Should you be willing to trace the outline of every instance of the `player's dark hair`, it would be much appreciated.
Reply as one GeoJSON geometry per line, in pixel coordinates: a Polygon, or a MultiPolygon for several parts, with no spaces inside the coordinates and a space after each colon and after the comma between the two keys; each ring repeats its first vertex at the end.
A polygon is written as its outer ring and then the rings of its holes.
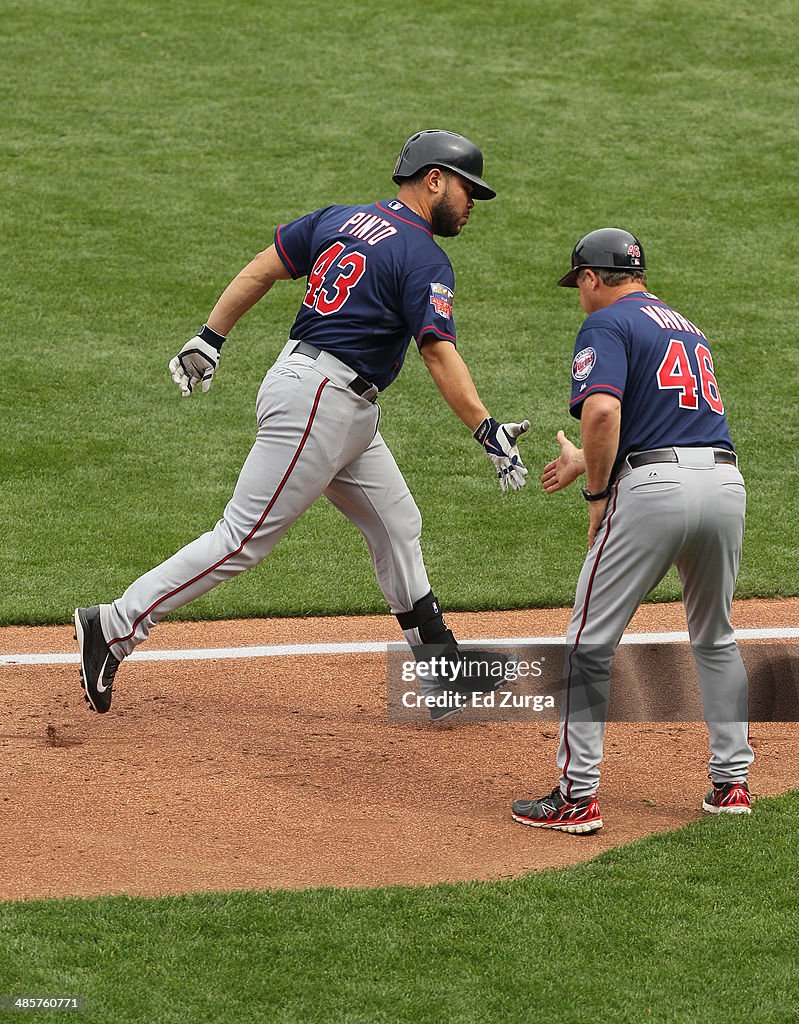
{"type": "MultiPolygon", "coordinates": [[[[431,164],[421,168],[411,176],[403,180],[402,185],[408,184],[414,186],[420,185],[432,167],[437,167],[437,164],[431,164]]],[[[454,176],[453,172],[446,168],[440,167],[440,171],[445,178],[450,178],[454,176]]]]}
{"type": "Polygon", "coordinates": [[[646,272],[641,270],[611,270],[603,268],[592,268],[606,286],[615,287],[623,284],[629,281],[638,282],[646,286],[647,282],[646,272]]]}

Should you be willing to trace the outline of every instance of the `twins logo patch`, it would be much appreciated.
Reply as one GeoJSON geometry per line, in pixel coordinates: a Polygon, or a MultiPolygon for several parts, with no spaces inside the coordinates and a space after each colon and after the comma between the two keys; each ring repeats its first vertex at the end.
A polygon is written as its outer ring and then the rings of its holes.
{"type": "Polygon", "coordinates": [[[452,303],[454,295],[453,291],[443,284],[439,283],[431,283],[430,288],[430,302],[439,316],[446,320],[450,319],[452,315],[452,303]]]}
{"type": "Polygon", "coordinates": [[[575,380],[580,381],[585,380],[591,373],[596,363],[596,354],[594,349],[590,347],[582,350],[574,357],[572,368],[572,375],[575,380]]]}

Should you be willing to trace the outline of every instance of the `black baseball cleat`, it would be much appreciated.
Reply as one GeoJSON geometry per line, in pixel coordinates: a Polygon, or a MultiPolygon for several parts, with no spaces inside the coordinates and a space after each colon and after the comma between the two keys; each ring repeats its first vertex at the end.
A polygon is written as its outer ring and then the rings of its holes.
{"type": "Polygon", "coordinates": [[[559,786],[555,786],[551,793],[539,799],[527,800],[516,800],[512,806],[512,817],[516,821],[529,826],[557,830],[577,834],[591,833],[600,829],[604,825],[596,795],[579,798],[573,802],[568,801],[562,794],[559,786]]]}
{"type": "Polygon", "coordinates": [[[75,635],[80,651],[81,670],[80,674],[85,697],[91,708],[102,715],[110,709],[113,683],[120,661],[114,657],[105,641],[100,624],[100,610],[98,605],[90,608],[76,608],[74,615],[75,635]]]}
{"type": "Polygon", "coordinates": [[[702,806],[703,810],[712,814],[751,814],[751,798],[747,782],[728,782],[730,783],[718,784],[714,783],[713,789],[705,796],[702,806]]]}

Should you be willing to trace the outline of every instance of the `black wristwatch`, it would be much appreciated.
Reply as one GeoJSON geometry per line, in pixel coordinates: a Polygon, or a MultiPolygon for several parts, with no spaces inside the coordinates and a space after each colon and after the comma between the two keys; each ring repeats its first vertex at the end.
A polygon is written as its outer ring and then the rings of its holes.
{"type": "Polygon", "coordinates": [[[582,494],[587,502],[602,500],[610,496],[611,486],[609,483],[604,490],[594,493],[590,492],[586,487],[582,487],[582,494]]]}

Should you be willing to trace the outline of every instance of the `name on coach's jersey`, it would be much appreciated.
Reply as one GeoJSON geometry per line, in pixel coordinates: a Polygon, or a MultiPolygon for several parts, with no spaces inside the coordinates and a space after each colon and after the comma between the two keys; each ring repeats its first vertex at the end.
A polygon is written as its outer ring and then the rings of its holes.
{"type": "Polygon", "coordinates": [[[431,283],[430,288],[431,293],[429,301],[439,316],[447,320],[451,319],[452,313],[452,303],[454,295],[453,291],[443,284],[439,283],[431,283]]]}
{"type": "Polygon", "coordinates": [[[397,233],[397,228],[388,221],[377,215],[371,215],[364,211],[359,211],[342,224],[340,231],[354,237],[366,241],[371,247],[397,233]]]}
{"type": "Polygon", "coordinates": [[[704,338],[704,333],[692,323],[672,309],[654,306],[641,306],[640,309],[661,328],[665,330],[675,330],[688,332],[704,338]]]}
{"type": "Polygon", "coordinates": [[[593,348],[589,347],[582,350],[574,357],[572,369],[572,376],[577,381],[583,381],[589,376],[596,364],[596,353],[593,348]]]}

